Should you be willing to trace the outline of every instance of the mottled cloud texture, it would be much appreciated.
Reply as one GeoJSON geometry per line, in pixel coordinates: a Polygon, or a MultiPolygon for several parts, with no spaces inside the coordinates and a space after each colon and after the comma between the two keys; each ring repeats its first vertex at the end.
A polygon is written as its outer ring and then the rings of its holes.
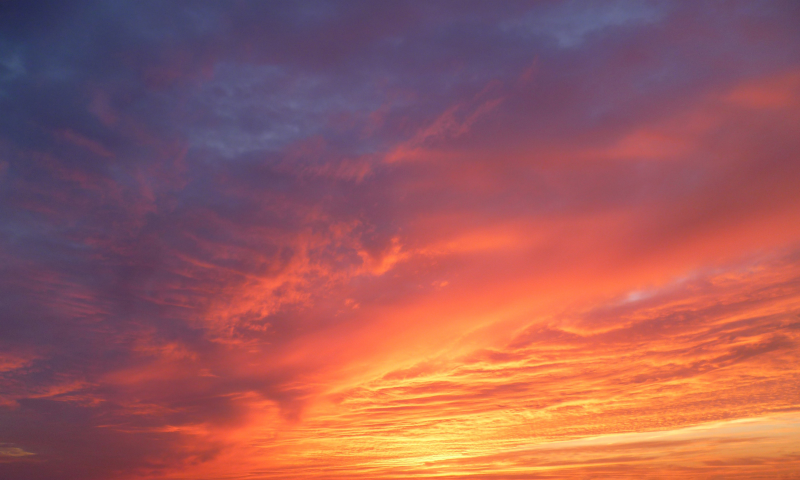
{"type": "Polygon", "coordinates": [[[487,2],[5,1],[0,4],[0,473],[3,479],[377,479],[798,478],[800,459],[800,6],[794,1],[487,2]]]}

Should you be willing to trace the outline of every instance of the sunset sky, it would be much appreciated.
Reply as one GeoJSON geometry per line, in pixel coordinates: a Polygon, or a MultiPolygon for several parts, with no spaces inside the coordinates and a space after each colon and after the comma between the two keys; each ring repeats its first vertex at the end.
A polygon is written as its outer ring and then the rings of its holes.
{"type": "Polygon", "coordinates": [[[162,1],[0,1],[0,478],[7,480],[284,479],[369,480],[440,479],[800,479],[800,2],[794,1],[162,1]]]}

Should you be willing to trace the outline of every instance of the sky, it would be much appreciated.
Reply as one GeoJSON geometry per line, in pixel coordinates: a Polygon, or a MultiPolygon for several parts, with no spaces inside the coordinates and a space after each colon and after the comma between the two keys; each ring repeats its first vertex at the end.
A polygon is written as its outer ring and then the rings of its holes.
{"type": "Polygon", "coordinates": [[[717,479],[800,478],[800,28],[800,1],[303,1],[1,1],[0,5],[0,477],[7,480],[270,479],[717,479]]]}

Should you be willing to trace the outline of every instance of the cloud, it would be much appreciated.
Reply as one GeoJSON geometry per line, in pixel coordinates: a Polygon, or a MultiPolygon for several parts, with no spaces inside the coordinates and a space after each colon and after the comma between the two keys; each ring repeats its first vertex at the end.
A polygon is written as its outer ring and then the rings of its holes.
{"type": "Polygon", "coordinates": [[[788,3],[724,5],[613,2],[607,5],[446,3],[89,3],[69,7],[4,3],[0,10],[0,189],[0,476],[7,478],[426,478],[546,478],[614,476],[617,463],[641,476],[747,476],[796,465],[796,451],[787,446],[797,407],[798,277],[798,84],[796,8],[788,3]],[[742,419],[757,419],[758,430],[736,431],[742,419]],[[704,426],[715,430],[704,437],[690,433],[704,426]]]}
{"type": "Polygon", "coordinates": [[[573,1],[569,2],[562,2],[545,8],[533,9],[522,20],[518,20],[512,24],[518,28],[522,28],[535,34],[545,35],[553,37],[561,48],[573,48],[584,42],[587,35],[614,27],[637,26],[652,24],[663,18],[664,14],[664,6],[654,2],[631,2],[626,0],[593,5],[587,8],[573,1]]]}

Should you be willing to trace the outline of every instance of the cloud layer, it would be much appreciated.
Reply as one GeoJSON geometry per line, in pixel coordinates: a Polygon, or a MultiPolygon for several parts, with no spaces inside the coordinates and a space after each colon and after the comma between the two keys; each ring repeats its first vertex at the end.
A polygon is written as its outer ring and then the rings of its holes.
{"type": "Polygon", "coordinates": [[[578,2],[306,2],[41,2],[11,2],[0,5],[0,380],[0,477],[13,479],[104,478],[587,478],[625,473],[644,478],[763,478],[797,472],[800,342],[800,61],[800,11],[794,2],[611,2],[588,6],[578,2]]]}

